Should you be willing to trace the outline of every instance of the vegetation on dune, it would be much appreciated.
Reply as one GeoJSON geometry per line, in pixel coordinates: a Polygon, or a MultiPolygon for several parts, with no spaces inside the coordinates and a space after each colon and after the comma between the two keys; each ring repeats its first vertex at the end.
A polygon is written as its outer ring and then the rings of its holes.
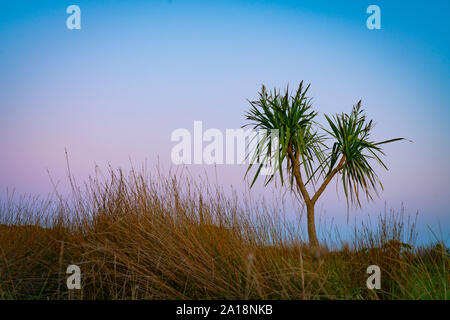
{"type": "MultiPolygon", "coordinates": [[[[348,242],[317,238],[314,212],[316,202],[333,178],[339,177],[348,203],[360,204],[361,193],[370,199],[381,185],[371,164],[372,160],[384,167],[380,145],[402,139],[373,142],[370,137],[374,122],[367,121],[359,101],[350,113],[326,117],[330,129],[321,128],[314,120],[317,113],[311,110],[311,101],[306,95],[308,88],[301,83],[294,95],[274,91],[269,93],[263,87],[258,101],[252,101],[247,117],[254,129],[278,130],[278,169],[266,178],[266,184],[287,172],[289,184],[306,206],[309,244],[297,221],[287,219],[283,212],[284,200],[274,201],[271,207],[248,196],[226,195],[219,187],[212,188],[208,181],[197,183],[184,174],[150,175],[146,172],[110,170],[108,176],[95,175],[80,189],[68,171],[73,194],[67,199],[58,194],[44,201],[33,199],[17,202],[9,198],[0,203],[0,299],[449,299],[449,251],[441,242],[425,247],[415,247],[415,222],[405,224],[403,213],[385,212],[375,227],[364,225],[355,230],[353,240],[348,242]],[[81,269],[81,290],[68,290],[66,284],[66,267],[73,264],[81,269]],[[367,267],[375,264],[381,268],[381,289],[369,290],[366,285],[367,267]],[[334,142],[328,148],[326,136],[334,142]]],[[[262,158],[252,183],[258,178],[261,168],[272,160],[272,139],[264,139],[258,142],[255,156],[262,158]]]]}
{"type": "MultiPolygon", "coordinates": [[[[315,120],[318,113],[312,110],[311,98],[306,95],[310,85],[303,87],[303,80],[293,95],[286,89],[284,93],[275,89],[269,93],[263,84],[258,100],[250,101],[251,107],[246,117],[253,129],[265,131],[267,136],[273,134],[272,130],[277,130],[276,139],[259,139],[255,144],[253,140],[249,143],[255,145],[252,158],[259,158],[260,160],[252,185],[258,177],[262,167],[274,162],[276,169],[270,175],[266,176],[266,185],[278,175],[283,183],[283,171],[287,174],[291,189],[296,191],[307,210],[307,224],[309,241],[311,246],[319,246],[315,225],[315,204],[335,176],[340,180],[347,202],[348,207],[351,202],[361,206],[360,195],[364,194],[368,199],[372,199],[373,193],[378,194],[378,189],[383,187],[370,161],[375,161],[384,168],[388,169],[381,158],[384,154],[381,145],[405,139],[398,138],[377,142],[370,139],[374,125],[373,121],[367,119],[361,108],[361,100],[355,105],[350,113],[337,114],[332,117],[325,115],[329,128],[327,129],[319,125],[315,120]],[[331,140],[331,146],[326,145],[331,140]]],[[[249,169],[254,165],[250,163],[249,169]]]]}
{"type": "Polygon", "coordinates": [[[310,247],[304,240],[295,223],[284,218],[277,208],[268,207],[247,197],[227,196],[219,189],[210,187],[208,183],[198,184],[183,175],[162,175],[152,176],[132,170],[128,175],[121,170],[111,171],[108,178],[100,179],[93,177],[83,189],[74,186],[72,198],[65,200],[58,196],[56,200],[15,202],[6,200],[0,206],[0,299],[269,299],[449,299],[449,258],[447,249],[442,245],[418,248],[414,246],[414,224],[406,225],[399,214],[386,214],[373,230],[365,226],[355,231],[354,240],[348,243],[328,243],[328,247],[310,247]],[[76,264],[82,269],[81,290],[67,290],[65,270],[69,264],[76,264]],[[381,267],[381,290],[369,290],[366,286],[366,268],[373,263],[381,267]]]}

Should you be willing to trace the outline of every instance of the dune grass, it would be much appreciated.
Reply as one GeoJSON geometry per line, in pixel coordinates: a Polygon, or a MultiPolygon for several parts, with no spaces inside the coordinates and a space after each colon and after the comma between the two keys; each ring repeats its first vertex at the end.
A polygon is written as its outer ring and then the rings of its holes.
{"type": "Polygon", "coordinates": [[[69,199],[58,196],[43,200],[25,198],[18,202],[10,199],[0,203],[0,299],[449,299],[449,252],[442,243],[431,244],[427,247],[414,247],[415,223],[406,224],[401,214],[390,213],[382,216],[376,226],[363,225],[355,230],[352,242],[338,243],[329,240],[319,249],[311,249],[306,243],[295,221],[285,219],[276,209],[247,197],[229,196],[207,182],[197,183],[184,174],[158,174],[151,176],[144,172],[111,170],[106,178],[92,177],[81,189],[72,182],[73,192],[69,199]],[[68,290],[66,284],[66,269],[69,264],[77,264],[82,270],[82,290],[68,290]],[[370,290],[366,287],[367,267],[373,264],[381,267],[381,290],[370,290]]]}

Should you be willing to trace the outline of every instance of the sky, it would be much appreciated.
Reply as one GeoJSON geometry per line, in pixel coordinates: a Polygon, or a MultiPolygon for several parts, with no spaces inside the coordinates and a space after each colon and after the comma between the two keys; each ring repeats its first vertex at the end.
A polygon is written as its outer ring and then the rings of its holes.
{"type": "MultiPolygon", "coordinates": [[[[374,139],[405,137],[412,141],[385,145],[387,172],[379,167],[378,173],[385,189],[373,203],[364,203],[364,210],[351,210],[351,218],[383,212],[385,205],[398,211],[404,204],[406,213],[413,215],[418,212],[422,230],[440,228],[446,242],[450,231],[450,134],[448,128],[450,113],[449,97],[450,43],[449,1],[133,1],[2,1],[0,5],[0,194],[4,195],[7,188],[21,194],[46,195],[53,190],[47,170],[63,191],[67,188],[65,149],[69,155],[72,173],[81,181],[94,171],[95,166],[128,167],[146,162],[151,167],[159,163],[168,168],[172,166],[170,156],[174,143],[170,138],[174,129],[185,128],[192,132],[194,120],[202,120],[204,128],[233,129],[245,125],[245,113],[249,107],[247,99],[255,99],[262,83],[269,87],[294,87],[302,80],[311,84],[310,93],[321,122],[325,124],[323,115],[347,111],[360,99],[368,116],[377,122],[374,132],[374,139]],[[381,14],[381,29],[368,30],[366,9],[371,4],[379,5],[381,14]],[[66,7],[77,4],[81,11],[81,29],[68,30],[66,7]]],[[[197,174],[204,172],[216,174],[221,185],[242,188],[246,165],[190,165],[188,169],[197,174]]],[[[328,188],[318,205],[320,214],[343,224],[347,215],[344,196],[333,187],[328,188]]],[[[254,192],[268,195],[272,188],[258,185],[254,192]]]]}

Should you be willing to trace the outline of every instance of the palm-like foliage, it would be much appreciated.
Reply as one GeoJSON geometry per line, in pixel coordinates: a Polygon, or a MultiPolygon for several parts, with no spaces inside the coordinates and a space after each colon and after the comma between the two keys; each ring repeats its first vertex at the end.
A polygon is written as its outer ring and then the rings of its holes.
{"type": "Polygon", "coordinates": [[[325,115],[331,130],[324,130],[335,139],[329,158],[329,174],[338,161],[339,157],[343,157],[345,161],[341,171],[341,176],[342,184],[347,201],[361,205],[359,197],[361,191],[365,194],[367,199],[373,200],[371,193],[378,194],[378,186],[383,190],[383,186],[376,173],[369,161],[376,160],[383,168],[388,169],[379,156],[385,155],[379,145],[401,140],[404,138],[397,138],[379,142],[370,141],[370,135],[374,125],[373,120],[367,121],[366,117],[361,108],[361,100],[353,108],[352,112],[348,114],[343,113],[332,117],[325,115]]]}
{"type": "MultiPolygon", "coordinates": [[[[310,85],[303,87],[303,80],[295,93],[291,95],[288,87],[284,93],[275,89],[269,93],[263,85],[257,101],[250,101],[251,107],[245,118],[250,121],[249,125],[254,129],[265,131],[267,136],[277,129],[277,140],[267,138],[258,140],[255,150],[250,150],[257,159],[259,164],[251,185],[252,187],[260,173],[262,167],[277,158],[276,170],[266,177],[266,186],[278,173],[283,184],[283,171],[286,170],[292,188],[295,182],[299,194],[303,199],[307,207],[308,225],[308,231],[311,243],[317,245],[314,222],[314,205],[334,176],[339,173],[347,202],[347,207],[351,202],[361,206],[360,193],[364,193],[368,200],[372,200],[372,193],[378,194],[378,187],[384,188],[370,163],[374,160],[387,169],[380,156],[385,155],[379,145],[404,139],[399,138],[378,142],[371,141],[370,136],[374,125],[372,120],[368,121],[361,108],[361,100],[354,106],[350,114],[342,113],[330,117],[325,115],[330,129],[321,128],[326,135],[318,133],[319,125],[314,121],[318,113],[311,109],[311,99],[306,95],[310,85]],[[306,186],[310,183],[314,186],[322,176],[324,180],[311,198],[306,186]],[[333,139],[334,143],[330,149],[325,143],[325,139],[333,139]],[[277,148],[273,148],[273,143],[277,143],[277,148]],[[303,180],[302,171],[307,177],[303,180]]],[[[247,175],[255,161],[251,161],[246,173],[247,175]]]]}
{"type": "MultiPolygon", "coordinates": [[[[272,130],[278,130],[279,134],[278,139],[279,146],[276,149],[277,155],[272,154],[273,151],[272,146],[273,140],[269,139],[261,139],[256,145],[256,150],[252,150],[253,157],[258,157],[258,162],[259,166],[251,184],[253,186],[260,172],[261,168],[274,158],[278,158],[277,170],[266,177],[265,184],[269,183],[275,176],[278,171],[282,184],[283,182],[283,162],[287,158],[287,164],[290,168],[293,164],[288,156],[288,152],[292,152],[301,156],[301,163],[308,178],[309,179],[317,177],[316,172],[313,167],[315,159],[320,163],[323,163],[324,157],[322,152],[323,142],[323,137],[313,130],[313,119],[317,116],[317,112],[311,110],[311,99],[306,96],[308,90],[310,85],[305,88],[302,81],[297,90],[293,96],[290,95],[288,87],[283,95],[279,90],[275,89],[271,92],[267,92],[264,84],[259,95],[259,100],[253,101],[249,101],[252,107],[246,115],[246,119],[252,121],[247,125],[251,125],[255,130],[266,131],[266,135],[270,136],[272,130]]],[[[293,186],[293,176],[289,174],[291,186],[293,186]]],[[[248,173],[253,164],[251,163],[246,173],[248,173]]],[[[288,174],[292,171],[288,169],[288,174]]]]}

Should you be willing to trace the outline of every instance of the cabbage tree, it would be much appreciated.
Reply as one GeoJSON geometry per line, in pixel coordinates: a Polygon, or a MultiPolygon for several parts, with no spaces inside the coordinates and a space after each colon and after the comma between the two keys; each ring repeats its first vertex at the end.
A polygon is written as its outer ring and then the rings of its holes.
{"type": "Polygon", "coordinates": [[[381,145],[401,140],[404,138],[396,138],[377,142],[371,140],[371,135],[374,124],[372,120],[368,120],[361,107],[361,101],[354,105],[350,113],[342,113],[331,116],[325,115],[327,126],[323,127],[316,122],[317,112],[312,109],[311,99],[306,95],[310,85],[305,87],[302,80],[297,90],[291,94],[288,87],[282,92],[276,89],[268,92],[263,84],[258,100],[250,101],[251,108],[246,114],[247,125],[260,132],[264,130],[268,134],[274,130],[278,130],[278,139],[260,139],[251,153],[259,159],[258,164],[250,163],[246,175],[250,172],[251,167],[256,165],[257,169],[250,186],[253,186],[261,172],[261,168],[274,159],[273,150],[277,150],[276,158],[278,159],[276,169],[271,174],[264,176],[266,185],[276,177],[280,178],[282,184],[287,180],[292,191],[297,192],[307,211],[307,228],[310,245],[315,246],[319,245],[316,233],[314,211],[315,205],[331,181],[336,177],[344,192],[347,202],[347,207],[352,204],[361,206],[360,197],[364,196],[369,200],[384,188],[373,167],[377,162],[382,168],[388,170],[381,158],[384,154],[381,145]],[[272,143],[278,143],[277,148],[273,148],[272,143]]]}

